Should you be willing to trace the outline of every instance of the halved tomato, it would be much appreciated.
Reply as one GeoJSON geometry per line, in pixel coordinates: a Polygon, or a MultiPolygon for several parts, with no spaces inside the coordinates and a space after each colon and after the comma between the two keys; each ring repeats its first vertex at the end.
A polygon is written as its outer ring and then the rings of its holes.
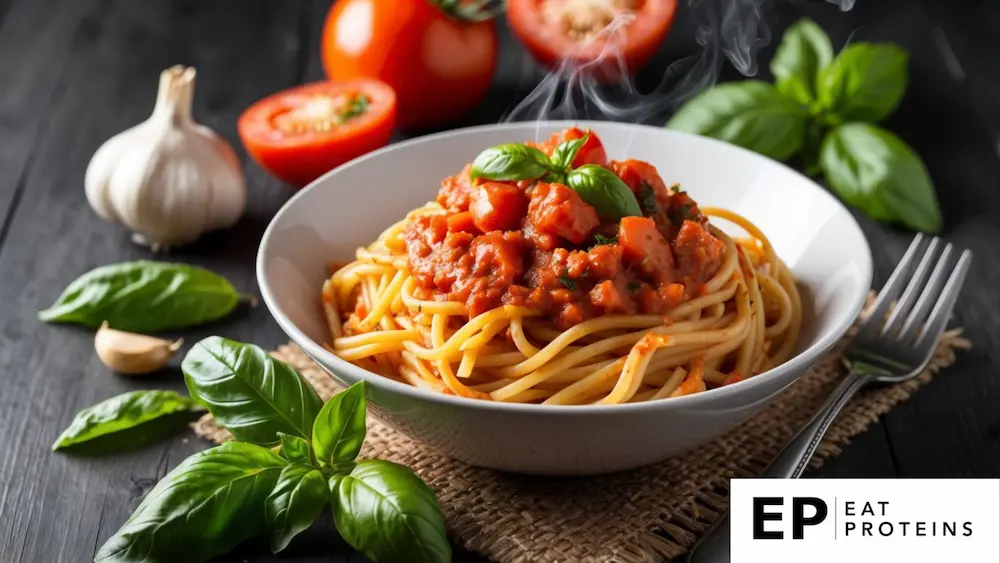
{"type": "Polygon", "coordinates": [[[339,165],[387,144],[392,136],[396,113],[396,98],[392,88],[376,80],[360,79],[341,83],[317,82],[283,91],[256,102],[243,113],[238,122],[239,135],[248,152],[255,161],[274,175],[299,188],[339,165]]]}
{"type": "Polygon", "coordinates": [[[673,22],[676,10],[676,0],[507,0],[507,15],[511,28],[541,65],[551,66],[565,59],[576,68],[601,60],[594,68],[596,78],[615,78],[619,55],[632,73],[636,71],[655,53],[673,22]],[[601,33],[617,18],[621,18],[621,26],[613,33],[601,33]],[[610,40],[621,52],[608,48],[610,40]]]}

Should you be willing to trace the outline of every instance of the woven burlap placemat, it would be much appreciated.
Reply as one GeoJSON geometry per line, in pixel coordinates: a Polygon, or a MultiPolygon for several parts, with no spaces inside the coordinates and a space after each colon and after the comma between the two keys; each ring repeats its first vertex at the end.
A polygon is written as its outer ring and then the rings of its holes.
{"type": "MultiPolygon", "coordinates": [[[[728,434],[684,456],[654,466],[611,475],[566,479],[519,476],[473,467],[438,454],[368,417],[368,434],[361,456],[387,459],[412,467],[438,494],[453,540],[497,562],[657,562],[683,554],[726,508],[729,478],[759,475],[782,445],[808,420],[843,375],[842,354],[849,336],[759,415],[728,434]]],[[[847,406],[830,429],[813,461],[814,467],[840,452],[839,448],[928,381],[938,371],[954,362],[956,349],[970,347],[959,329],[945,332],[927,369],[921,376],[902,384],[866,389],[847,406]]],[[[338,386],[294,344],[279,347],[274,356],[294,366],[327,399],[338,386]]],[[[217,443],[232,438],[207,415],[193,425],[199,435],[217,443]]]]}

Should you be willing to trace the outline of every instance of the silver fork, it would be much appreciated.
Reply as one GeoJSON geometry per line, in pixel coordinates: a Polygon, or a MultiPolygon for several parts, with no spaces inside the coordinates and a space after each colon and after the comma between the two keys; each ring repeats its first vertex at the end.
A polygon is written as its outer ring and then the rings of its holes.
{"type": "MultiPolygon", "coordinates": [[[[865,385],[872,383],[898,383],[916,376],[926,367],[950,317],[973,256],[969,250],[962,251],[956,262],[953,256],[956,250],[949,242],[939,254],[941,240],[933,237],[922,251],[925,237],[917,234],[899,264],[877,297],[870,315],[862,324],[845,354],[845,362],[849,368],[849,373],[833,392],[811,421],[785,446],[761,477],[766,478],[798,478],[803,473],[826,431],[852,396],[865,385]]],[[[728,563],[730,559],[730,539],[729,518],[727,514],[693,549],[687,559],[688,563],[728,563]]]]}

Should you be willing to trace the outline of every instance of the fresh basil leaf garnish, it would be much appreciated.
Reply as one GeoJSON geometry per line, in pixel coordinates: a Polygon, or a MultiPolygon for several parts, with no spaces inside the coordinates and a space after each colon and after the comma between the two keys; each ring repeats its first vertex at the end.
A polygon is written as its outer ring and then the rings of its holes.
{"type": "Polygon", "coordinates": [[[259,347],[213,336],[197,343],[183,360],[181,366],[190,395],[207,407],[219,425],[230,431],[237,440],[262,445],[275,445],[279,440],[277,433],[281,432],[307,439],[312,436],[313,421],[324,404],[310,384],[288,365],[272,357],[259,347]]]}
{"type": "Polygon", "coordinates": [[[842,50],[828,67],[820,75],[818,87],[818,97],[820,104],[842,122],[857,121],[880,121],[894,111],[905,94],[908,80],[908,56],[906,51],[894,45],[858,42],[848,46],[842,50]]]}
{"type": "Polygon", "coordinates": [[[588,164],[571,171],[567,176],[567,186],[577,192],[584,201],[593,207],[601,218],[608,219],[619,219],[626,216],[643,216],[635,196],[629,188],[614,172],[595,164],[588,164]]]}
{"type": "Polygon", "coordinates": [[[804,104],[808,105],[816,99],[816,84],[821,71],[825,69],[833,59],[833,50],[829,37],[814,21],[804,17],[787,29],[769,66],[775,79],[778,90],[804,104]]]}
{"type": "Polygon", "coordinates": [[[470,173],[471,179],[484,178],[489,180],[508,181],[530,180],[542,178],[551,171],[559,171],[545,154],[538,149],[522,144],[512,143],[491,147],[480,153],[473,162],[470,173]]]}
{"type": "Polygon", "coordinates": [[[281,444],[281,453],[284,458],[293,463],[311,463],[311,448],[309,442],[302,437],[287,434],[283,432],[276,432],[281,444]]]}
{"type": "Polygon", "coordinates": [[[240,543],[263,532],[265,528],[265,500],[273,490],[286,461],[267,449],[250,444],[233,442],[192,455],[164,477],[147,495],[129,519],[100,549],[94,559],[95,563],[118,563],[182,561],[189,563],[201,563],[230,550],[240,543]]]}
{"type": "Polygon", "coordinates": [[[860,123],[850,123],[834,128],[824,139],[820,154],[820,163],[829,185],[843,200],[875,219],[881,220],[898,221],[916,230],[931,233],[940,232],[942,219],[934,188],[925,166],[916,153],[895,135],[875,125],[860,123]]]}
{"type": "Polygon", "coordinates": [[[274,489],[265,501],[265,517],[269,535],[270,551],[275,554],[285,549],[293,538],[311,525],[323,510],[329,500],[326,480],[319,470],[307,464],[289,464],[282,469],[274,489]]]}
{"type": "Polygon", "coordinates": [[[205,410],[189,397],[182,396],[173,391],[151,390],[125,392],[79,412],[70,425],[60,436],[52,447],[53,451],[70,449],[86,444],[91,446],[89,453],[100,453],[130,449],[150,442],[155,438],[163,437],[183,428],[190,419],[190,414],[205,410]],[[104,441],[103,447],[93,446],[95,441],[104,441]]]}
{"type": "Polygon", "coordinates": [[[97,329],[105,320],[114,329],[142,333],[181,329],[221,318],[227,315],[237,306],[241,297],[227,280],[205,269],[189,265],[147,261],[133,261],[99,267],[84,274],[71,283],[53,305],[38,314],[39,319],[46,322],[79,324],[97,329]]]}
{"type": "Polygon", "coordinates": [[[588,131],[582,138],[565,141],[556,146],[553,152],[552,161],[557,167],[564,169],[570,168],[579,152],[589,139],[591,133],[588,131]]]}
{"type": "Polygon", "coordinates": [[[409,468],[383,460],[366,460],[358,463],[350,473],[334,475],[329,480],[333,516],[337,529],[347,543],[373,561],[406,561],[410,563],[445,563],[451,561],[451,550],[447,539],[444,519],[434,492],[409,468]]]}
{"type": "Polygon", "coordinates": [[[668,123],[666,127],[719,139],[748,149],[777,160],[785,160],[797,152],[804,142],[808,113],[805,106],[781,93],[772,85],[756,80],[723,84],[705,91],[687,102],[668,123]]]}
{"type": "Polygon", "coordinates": [[[366,435],[366,405],[364,381],[360,381],[334,396],[323,406],[317,417],[312,429],[312,444],[319,462],[324,465],[333,465],[354,460],[360,451],[366,435]]]}

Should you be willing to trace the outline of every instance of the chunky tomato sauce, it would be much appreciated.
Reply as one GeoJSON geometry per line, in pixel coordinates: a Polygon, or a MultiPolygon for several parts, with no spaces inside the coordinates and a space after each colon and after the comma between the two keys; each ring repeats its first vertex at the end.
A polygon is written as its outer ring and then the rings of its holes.
{"type": "MultiPolygon", "coordinates": [[[[465,302],[471,317],[504,304],[523,305],[542,311],[564,329],[594,317],[609,314],[663,314],[700,291],[721,266],[724,244],[710,233],[696,203],[680,189],[667,187],[653,165],[637,160],[609,161],[598,137],[591,133],[572,165],[597,164],[614,172],[634,193],[644,214],[613,221],[599,219],[597,211],[566,185],[541,181],[502,182],[470,179],[470,167],[443,181],[436,201],[448,211],[443,215],[417,217],[406,227],[405,240],[411,272],[418,282],[418,297],[465,302]]],[[[549,155],[561,141],[583,138],[585,132],[572,127],[535,146],[549,155]]]]}

